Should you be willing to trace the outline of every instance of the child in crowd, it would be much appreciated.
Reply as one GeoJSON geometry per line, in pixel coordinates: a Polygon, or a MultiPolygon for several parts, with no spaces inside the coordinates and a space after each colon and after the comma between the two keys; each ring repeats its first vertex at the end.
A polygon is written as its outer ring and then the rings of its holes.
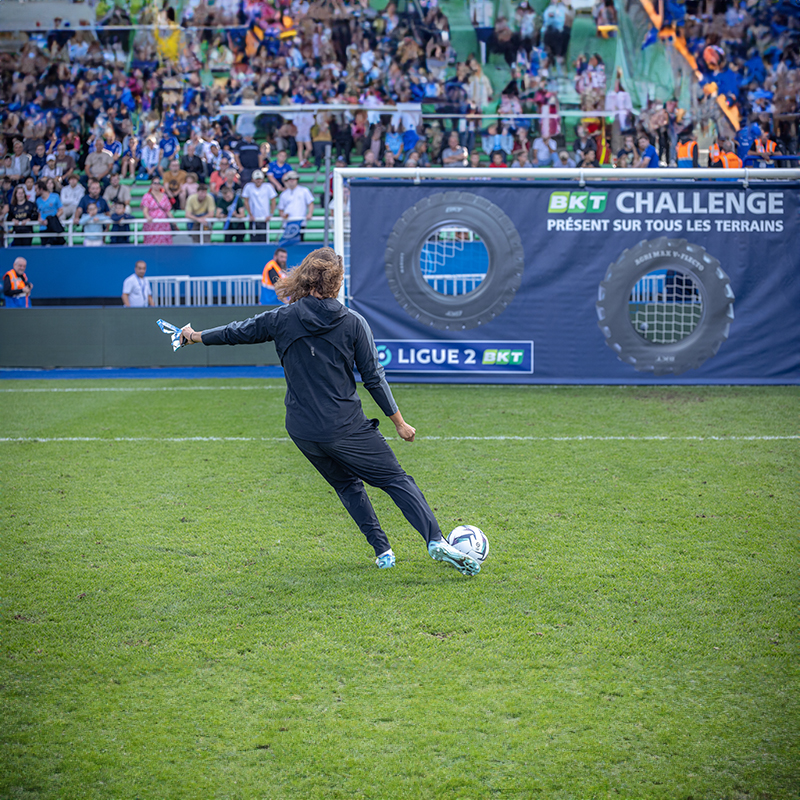
{"type": "Polygon", "coordinates": [[[105,225],[111,221],[109,216],[98,212],[97,203],[89,202],[86,211],[81,217],[79,221],[83,228],[84,240],[84,245],[89,246],[99,246],[104,244],[104,239],[105,225]]]}
{"type": "MultiPolygon", "coordinates": [[[[112,234],[118,234],[122,232],[129,234],[130,230],[130,221],[135,218],[125,211],[125,205],[121,200],[113,203],[113,211],[110,216],[111,222],[110,230],[112,234]]],[[[111,244],[129,244],[131,239],[129,235],[111,235],[109,240],[111,244]]]]}

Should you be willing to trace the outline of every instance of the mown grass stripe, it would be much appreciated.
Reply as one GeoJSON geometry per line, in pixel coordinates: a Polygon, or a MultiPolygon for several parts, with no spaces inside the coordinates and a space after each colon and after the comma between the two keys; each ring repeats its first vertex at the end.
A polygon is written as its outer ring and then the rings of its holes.
{"type": "MultiPolygon", "coordinates": [[[[424,436],[418,437],[417,441],[469,441],[574,442],[588,441],[593,442],[616,441],[644,442],[655,441],[746,441],[799,440],[800,435],[719,436],[562,436],[536,437],[505,435],[496,436],[470,436],[454,437],[424,436]]],[[[0,443],[23,443],[27,442],[44,443],[88,442],[162,442],[175,443],[198,442],[287,442],[292,440],[288,437],[237,437],[215,436],[193,436],[191,437],[0,437],[0,443]]]]}

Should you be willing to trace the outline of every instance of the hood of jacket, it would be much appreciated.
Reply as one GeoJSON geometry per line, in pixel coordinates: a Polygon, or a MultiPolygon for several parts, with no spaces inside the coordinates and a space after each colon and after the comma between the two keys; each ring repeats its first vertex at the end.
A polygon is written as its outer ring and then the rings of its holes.
{"type": "Polygon", "coordinates": [[[347,312],[344,306],[335,298],[329,298],[321,299],[309,296],[297,301],[297,318],[308,333],[317,336],[325,334],[340,325],[347,316],[347,312]]]}

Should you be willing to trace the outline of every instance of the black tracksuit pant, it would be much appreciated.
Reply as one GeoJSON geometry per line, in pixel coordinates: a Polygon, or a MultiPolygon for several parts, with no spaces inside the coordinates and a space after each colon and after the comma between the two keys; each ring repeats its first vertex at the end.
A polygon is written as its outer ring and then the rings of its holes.
{"type": "Polygon", "coordinates": [[[362,482],[383,490],[390,496],[408,521],[423,537],[427,543],[442,538],[441,531],[430,507],[411,476],[403,470],[385,439],[378,429],[378,420],[365,420],[364,425],[351,434],[331,442],[314,442],[292,437],[295,444],[334,489],[347,510],[378,556],[390,548],[388,538],[382,529],[362,482]]]}

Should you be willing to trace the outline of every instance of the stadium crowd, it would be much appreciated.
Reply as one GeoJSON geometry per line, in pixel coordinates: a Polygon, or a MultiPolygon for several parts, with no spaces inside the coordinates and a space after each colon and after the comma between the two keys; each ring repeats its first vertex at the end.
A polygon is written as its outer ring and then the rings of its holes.
{"type": "MultiPolygon", "coordinates": [[[[564,124],[559,99],[574,12],[564,0],[553,0],[539,15],[526,0],[496,19],[488,50],[501,53],[511,69],[508,84],[497,94],[477,57],[456,60],[446,16],[435,0],[425,0],[417,11],[399,14],[394,1],[378,12],[365,0],[221,0],[188,0],[179,22],[172,6],[145,7],[131,31],[116,28],[131,21],[125,10],[113,9],[95,34],[57,24],[45,35],[31,37],[18,54],[0,53],[0,212],[15,245],[29,244],[41,231],[43,244],[63,244],[66,228],[81,230],[85,246],[128,242],[134,217],[142,217],[148,243],[172,242],[176,217],[185,218],[195,240],[216,221],[227,241],[258,240],[274,212],[296,238],[313,214],[316,198],[300,181],[298,170],[321,169],[328,144],[339,163],[394,167],[698,166],[697,128],[714,123],[718,139],[709,150],[710,164],[737,167],[750,155],[770,166],[797,152],[798,100],[800,96],[800,8],[794,0],[667,0],[665,18],[680,26],[702,76],[693,109],[680,108],[677,100],[651,104],[636,116],[620,70],[610,76],[598,53],[580,54],[572,65],[583,118],[564,124]],[[281,106],[337,103],[353,110],[281,113],[281,106]],[[718,93],[742,123],[737,129],[714,101],[718,93]],[[420,117],[420,104],[435,108],[436,119],[420,117]],[[274,112],[251,114],[248,105],[275,107],[274,112]],[[242,106],[240,115],[221,113],[225,106],[242,106]],[[381,113],[380,106],[401,104],[394,114],[381,113]]],[[[599,0],[594,13],[599,28],[614,30],[617,12],[612,0],[599,0]]]]}

